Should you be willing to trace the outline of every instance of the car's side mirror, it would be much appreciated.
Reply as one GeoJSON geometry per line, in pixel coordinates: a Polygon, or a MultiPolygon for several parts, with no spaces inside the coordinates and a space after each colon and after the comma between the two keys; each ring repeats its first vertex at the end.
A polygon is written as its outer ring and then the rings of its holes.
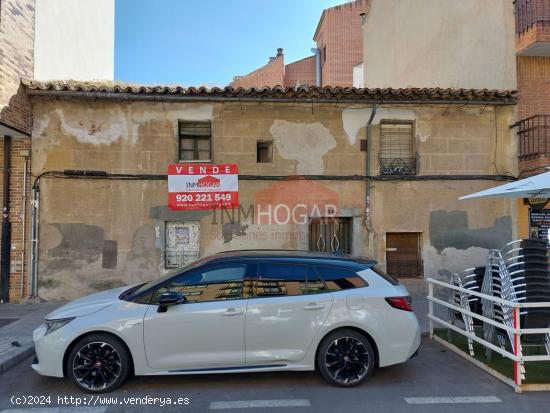
{"type": "Polygon", "coordinates": [[[166,312],[169,306],[183,303],[187,300],[181,293],[177,292],[167,292],[160,295],[158,302],[158,312],[166,312]]]}

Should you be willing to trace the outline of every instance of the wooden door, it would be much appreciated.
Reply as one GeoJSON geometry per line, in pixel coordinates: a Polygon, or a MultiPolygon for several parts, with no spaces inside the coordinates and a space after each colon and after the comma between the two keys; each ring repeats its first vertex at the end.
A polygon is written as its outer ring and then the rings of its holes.
{"type": "Polygon", "coordinates": [[[420,254],[420,233],[386,233],[386,252],[387,274],[397,277],[422,277],[423,273],[422,262],[420,254]]]}

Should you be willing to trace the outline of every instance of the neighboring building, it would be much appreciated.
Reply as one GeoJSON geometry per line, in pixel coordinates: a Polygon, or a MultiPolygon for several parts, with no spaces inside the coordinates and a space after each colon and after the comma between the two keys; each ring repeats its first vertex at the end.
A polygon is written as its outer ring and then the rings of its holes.
{"type": "Polygon", "coordinates": [[[114,46],[114,0],[1,0],[0,5],[0,164],[4,174],[0,181],[0,195],[3,205],[4,217],[2,226],[0,272],[0,302],[16,301],[31,294],[28,283],[28,253],[29,227],[30,171],[32,113],[25,89],[21,84],[21,78],[55,79],[68,78],[81,80],[102,79],[113,80],[114,46]]]}
{"type": "Polygon", "coordinates": [[[235,76],[231,86],[248,88],[253,87],[266,87],[283,86],[287,87],[300,86],[334,86],[349,87],[354,86],[354,67],[362,63],[363,57],[363,40],[361,24],[361,16],[366,13],[368,6],[368,0],[355,0],[336,6],[324,10],[320,19],[313,38],[316,44],[315,54],[305,58],[289,64],[284,64],[283,48],[277,49],[277,55],[270,58],[266,65],[244,76],[235,76]]]}
{"type": "Polygon", "coordinates": [[[372,0],[363,26],[364,70],[364,87],[418,87],[512,89],[516,88],[514,33],[514,8],[511,0],[416,0],[412,1],[398,0],[372,0]]]}
{"type": "Polygon", "coordinates": [[[30,180],[28,169],[30,155],[31,109],[24,87],[20,84],[20,77],[33,77],[34,13],[34,0],[1,0],[0,5],[0,165],[4,175],[0,180],[0,195],[3,207],[0,274],[0,302],[8,301],[10,297],[22,297],[28,292],[27,285],[23,282],[26,277],[27,271],[24,240],[27,236],[28,222],[27,197],[30,180]]]}
{"type": "MultiPolygon", "coordinates": [[[[550,167],[550,3],[546,0],[514,0],[517,65],[517,77],[519,96],[516,130],[518,134],[519,152],[519,167],[520,177],[525,177],[543,172],[550,167]]],[[[550,210],[539,198],[537,207],[532,207],[520,200],[519,212],[520,234],[524,237],[531,236],[545,239],[549,225],[550,210]],[[535,215],[532,221],[529,216],[535,211],[535,215]]]]}
{"type": "Polygon", "coordinates": [[[515,135],[509,127],[516,101],[514,93],[470,90],[355,90],[303,88],[258,90],[127,87],[123,85],[25,81],[34,109],[32,173],[41,176],[37,201],[39,230],[37,257],[39,296],[48,299],[69,299],[106,288],[148,280],[182,264],[217,251],[252,248],[335,250],[376,258],[382,267],[401,276],[419,277],[428,276],[445,277],[449,272],[485,263],[486,251],[516,236],[516,202],[509,200],[477,200],[457,202],[459,196],[481,190],[517,174],[515,135]],[[240,209],[213,212],[208,210],[178,211],[169,210],[166,177],[168,164],[193,161],[238,164],[240,209]],[[366,126],[376,105],[367,143],[366,126]]]}
{"type": "Polygon", "coordinates": [[[322,14],[313,38],[320,53],[321,65],[321,86],[334,86],[349,87],[353,86],[353,67],[363,62],[363,44],[362,21],[363,17],[368,10],[369,0],[355,0],[323,10],[322,14]]]}
{"type": "Polygon", "coordinates": [[[114,41],[115,37],[114,28],[115,0],[36,0],[36,17],[35,22],[36,28],[34,78],[38,80],[72,79],[77,80],[114,80],[114,41]]]}

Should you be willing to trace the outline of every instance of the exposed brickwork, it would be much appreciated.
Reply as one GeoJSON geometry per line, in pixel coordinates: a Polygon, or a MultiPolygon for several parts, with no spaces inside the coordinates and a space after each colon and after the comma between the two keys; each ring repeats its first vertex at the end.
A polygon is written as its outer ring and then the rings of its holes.
{"type": "MultiPolygon", "coordinates": [[[[35,0],[1,0],[0,6],[0,121],[17,130],[30,134],[32,117],[30,104],[24,87],[20,85],[20,78],[33,78],[34,20],[35,0]]],[[[27,151],[30,155],[31,139],[19,135],[12,138],[11,143],[10,214],[9,219],[12,227],[11,238],[11,248],[10,301],[18,301],[28,294],[28,244],[30,212],[28,207],[29,201],[30,177],[27,173],[26,194],[23,189],[25,185],[24,181],[25,157],[21,151],[27,151]],[[22,248],[25,248],[25,257],[22,263],[22,248]],[[25,222],[26,232],[23,239],[23,222],[25,222]],[[22,265],[24,265],[25,278],[22,278],[22,265]],[[24,209],[25,201],[27,206],[25,215],[24,209]]],[[[4,167],[3,153],[4,147],[4,137],[0,136],[0,172],[4,167]]],[[[3,202],[2,180],[0,175],[0,203],[3,202]]]]}
{"type": "Polygon", "coordinates": [[[538,156],[530,159],[520,160],[519,167],[520,173],[520,177],[523,178],[541,173],[546,171],[546,167],[550,166],[550,159],[543,154],[538,156]]]}
{"type": "MultiPolygon", "coordinates": [[[[321,52],[322,69],[321,86],[334,86],[349,87],[353,86],[353,67],[363,61],[362,38],[363,40],[360,13],[366,13],[368,6],[368,0],[356,0],[324,10],[314,35],[314,39],[321,52]]],[[[288,87],[294,86],[298,83],[302,85],[316,85],[316,64],[315,55],[285,65],[282,54],[264,66],[246,75],[236,77],[231,86],[244,88],[282,85],[288,87]]]]}
{"type": "Polygon", "coordinates": [[[30,132],[31,113],[28,101],[20,84],[20,77],[32,78],[33,74],[34,17],[35,0],[2,0],[0,4],[0,65],[1,69],[0,74],[0,121],[28,133],[30,132]]]}
{"type": "Polygon", "coordinates": [[[368,0],[358,0],[324,10],[314,36],[314,40],[321,51],[322,73],[321,81],[323,86],[334,86],[351,87],[353,83],[353,67],[363,61],[362,38],[362,31],[360,14],[367,12],[368,0]]]}
{"type": "Polygon", "coordinates": [[[516,51],[518,54],[524,51],[530,46],[537,42],[550,42],[550,26],[541,22],[535,24],[528,29],[524,31],[520,34],[516,36],[516,51]]]}
{"type": "Polygon", "coordinates": [[[307,85],[312,86],[316,85],[316,60],[315,56],[311,56],[286,65],[285,67],[284,86],[286,87],[290,87],[298,85],[303,86],[307,85]]]}
{"type": "Polygon", "coordinates": [[[231,82],[231,86],[236,87],[242,87],[246,88],[268,86],[268,87],[281,86],[284,84],[284,56],[281,50],[275,57],[271,58],[269,62],[264,66],[246,75],[235,77],[233,82],[231,82]]]}
{"type": "MultiPolygon", "coordinates": [[[[23,191],[24,183],[25,158],[21,151],[30,151],[31,147],[31,138],[13,138],[11,144],[11,166],[10,189],[10,215],[9,219],[12,227],[11,237],[12,247],[10,259],[11,263],[10,286],[10,301],[18,301],[28,294],[28,243],[30,226],[29,192],[31,179],[28,172],[26,185],[27,191],[27,197],[25,200],[23,191]],[[25,222],[25,238],[27,245],[25,245],[24,270],[24,277],[22,280],[22,266],[23,222],[25,222]],[[25,201],[27,205],[25,214],[24,209],[25,201]],[[21,284],[23,287],[23,294],[21,294],[21,284]]],[[[4,165],[3,160],[4,140],[0,138],[0,170],[3,170],[4,165]]],[[[3,193],[0,189],[0,206],[3,201],[3,193]]]]}
{"type": "Polygon", "coordinates": [[[523,119],[532,115],[550,113],[550,57],[527,57],[517,56],[517,78],[519,94],[518,115],[518,119],[523,119]]]}
{"type": "MultiPolygon", "coordinates": [[[[521,120],[539,114],[550,114],[550,57],[537,56],[531,57],[517,56],[517,78],[519,94],[518,111],[517,119],[521,120]]],[[[519,168],[522,177],[533,175],[539,173],[544,172],[546,167],[550,166],[550,159],[542,154],[534,158],[520,159],[519,168]]]]}

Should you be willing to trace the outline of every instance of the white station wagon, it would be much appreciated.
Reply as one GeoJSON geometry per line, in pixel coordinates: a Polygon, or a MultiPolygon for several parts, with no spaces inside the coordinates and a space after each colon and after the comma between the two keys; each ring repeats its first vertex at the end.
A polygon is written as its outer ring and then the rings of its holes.
{"type": "Polygon", "coordinates": [[[220,253],[201,260],[149,283],[114,289],[77,299],[48,314],[43,324],[34,331],[36,359],[32,367],[39,374],[57,377],[68,376],[77,387],[88,392],[108,392],[121,385],[129,375],[161,375],[316,370],[330,383],[341,386],[355,386],[371,375],[375,366],[382,367],[405,362],[416,353],[420,342],[419,324],[411,308],[411,301],[406,288],[374,267],[376,262],[347,256],[294,251],[276,251],[259,250],[220,253]]]}

